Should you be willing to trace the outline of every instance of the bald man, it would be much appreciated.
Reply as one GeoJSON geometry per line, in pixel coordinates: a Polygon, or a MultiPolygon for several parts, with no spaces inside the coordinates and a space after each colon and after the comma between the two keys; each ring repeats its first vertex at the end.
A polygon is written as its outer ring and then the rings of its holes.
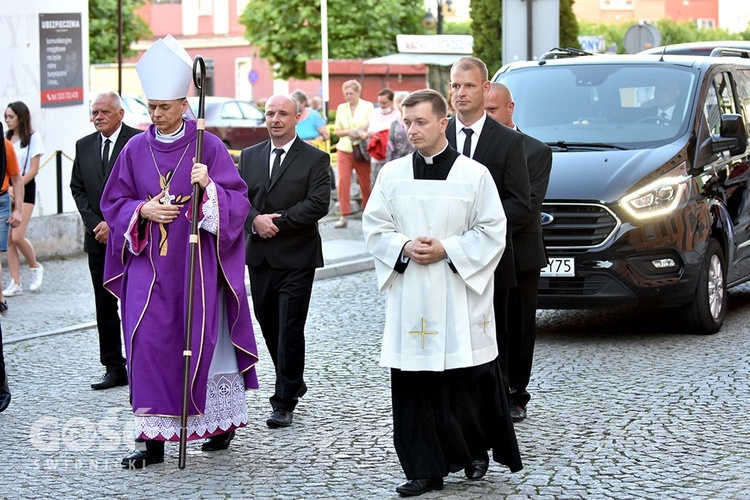
{"type": "Polygon", "coordinates": [[[317,222],[328,213],[330,198],[329,155],[301,140],[295,133],[300,114],[297,102],[289,95],[273,95],[266,103],[266,122],[270,137],[267,141],[242,151],[239,166],[241,175],[248,186],[248,196],[252,207],[245,224],[246,240],[246,263],[249,270],[254,311],[276,370],[275,392],[270,399],[273,412],[266,422],[270,428],[287,427],[292,424],[293,412],[299,400],[307,391],[303,376],[305,357],[304,331],[316,267],[323,267],[322,242],[317,222]]]}
{"type": "MultiPolygon", "coordinates": [[[[522,229],[514,231],[512,242],[517,286],[510,290],[508,304],[508,378],[510,389],[511,416],[516,423],[526,419],[526,407],[530,397],[527,388],[530,379],[535,341],[535,320],[540,269],[547,265],[547,261],[539,215],[548,185],[552,162],[552,154],[550,146],[523,133],[527,164],[529,172],[532,212],[536,214],[522,229]]],[[[492,83],[489,92],[485,98],[485,109],[488,115],[505,126],[521,132],[512,120],[515,106],[510,90],[502,83],[492,83]]]]}

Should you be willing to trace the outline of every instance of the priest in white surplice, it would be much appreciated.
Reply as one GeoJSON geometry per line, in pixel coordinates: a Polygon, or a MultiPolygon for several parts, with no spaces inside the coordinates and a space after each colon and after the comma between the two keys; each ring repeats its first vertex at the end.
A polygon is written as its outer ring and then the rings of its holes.
{"type": "Polygon", "coordinates": [[[506,220],[497,189],[487,168],[452,149],[444,136],[447,125],[445,99],[433,90],[420,90],[409,95],[402,103],[406,132],[416,152],[383,166],[363,216],[363,228],[368,250],[375,258],[378,286],[386,295],[386,318],[380,363],[391,368],[395,447],[407,479],[395,489],[407,497],[442,488],[444,476],[463,469],[469,479],[480,479],[488,471],[488,450],[493,449],[493,459],[515,472],[522,467],[506,395],[499,372],[492,297],[493,273],[505,247],[506,220]]]}

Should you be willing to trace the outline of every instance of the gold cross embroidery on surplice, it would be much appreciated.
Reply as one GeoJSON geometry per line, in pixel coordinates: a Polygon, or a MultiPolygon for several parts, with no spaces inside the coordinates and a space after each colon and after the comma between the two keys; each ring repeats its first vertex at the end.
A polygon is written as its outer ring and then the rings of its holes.
{"type": "Polygon", "coordinates": [[[421,330],[410,331],[407,333],[414,335],[421,335],[421,346],[423,350],[425,347],[425,335],[435,335],[439,333],[436,331],[432,331],[426,330],[426,318],[422,316],[421,323],[421,330]]]}
{"type": "Polygon", "coordinates": [[[482,321],[478,322],[477,325],[478,327],[482,328],[484,336],[485,335],[487,335],[487,325],[491,324],[491,322],[487,319],[486,314],[483,314],[483,316],[482,321]]]}
{"type": "MultiPolygon", "coordinates": [[[[160,190],[164,192],[164,196],[160,202],[164,205],[174,205],[181,208],[191,199],[191,195],[184,195],[180,194],[176,195],[170,195],[169,188],[174,172],[175,171],[169,171],[165,176],[159,175],[160,190]]],[[[168,224],[159,223],[159,234],[160,234],[158,246],[160,256],[166,256],[168,249],[168,224]]],[[[149,196],[149,200],[153,198],[153,196],[149,196]]]]}

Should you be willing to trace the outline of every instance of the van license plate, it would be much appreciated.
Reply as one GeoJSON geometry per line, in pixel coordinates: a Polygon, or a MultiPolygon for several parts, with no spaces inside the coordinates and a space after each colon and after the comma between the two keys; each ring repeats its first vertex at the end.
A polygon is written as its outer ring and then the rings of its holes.
{"type": "Polygon", "coordinates": [[[575,257],[551,257],[549,260],[549,265],[542,269],[541,268],[540,277],[575,277],[575,257]]]}

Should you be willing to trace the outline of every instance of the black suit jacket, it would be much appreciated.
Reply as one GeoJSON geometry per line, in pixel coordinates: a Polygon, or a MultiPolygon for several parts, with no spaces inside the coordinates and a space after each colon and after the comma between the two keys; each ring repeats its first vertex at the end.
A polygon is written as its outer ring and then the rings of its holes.
{"type": "Polygon", "coordinates": [[[328,213],[330,201],[330,158],[328,154],[304,142],[297,137],[279,167],[274,170],[269,181],[268,175],[271,146],[270,140],[243,150],[240,157],[239,167],[241,176],[248,185],[248,196],[252,207],[245,224],[246,240],[246,263],[250,266],[258,266],[266,260],[271,267],[282,269],[314,268],[323,266],[322,243],[318,228],[318,221],[328,213]],[[258,214],[280,213],[282,216],[273,220],[279,231],[273,238],[263,239],[253,231],[252,222],[258,214]]]}
{"type": "MultiPolygon", "coordinates": [[[[508,222],[508,229],[506,237],[506,249],[495,272],[495,287],[500,288],[512,288],[516,285],[514,258],[513,234],[527,225],[532,217],[529,175],[527,167],[523,135],[501,124],[487,116],[474,153],[473,159],[486,166],[492,175],[499,193],[508,222]]],[[[447,138],[452,147],[456,148],[456,117],[449,121],[446,133],[447,138]]]]}
{"type": "Polygon", "coordinates": [[[527,225],[513,232],[513,241],[516,271],[526,271],[537,270],[547,265],[547,257],[542,234],[541,220],[539,215],[541,211],[542,204],[546,195],[552,163],[552,150],[548,145],[530,136],[523,134],[530,181],[531,204],[532,216],[527,225]]]}
{"type": "Polygon", "coordinates": [[[100,243],[94,238],[93,230],[100,222],[104,220],[100,208],[101,195],[112,168],[119,154],[127,142],[133,137],[143,131],[129,126],[123,123],[117,139],[110,153],[109,167],[105,173],[102,169],[101,152],[101,135],[98,131],[84,137],[76,142],[75,151],[75,158],[72,170],[70,187],[85,227],[84,250],[89,253],[105,253],[106,245],[100,243]]]}

